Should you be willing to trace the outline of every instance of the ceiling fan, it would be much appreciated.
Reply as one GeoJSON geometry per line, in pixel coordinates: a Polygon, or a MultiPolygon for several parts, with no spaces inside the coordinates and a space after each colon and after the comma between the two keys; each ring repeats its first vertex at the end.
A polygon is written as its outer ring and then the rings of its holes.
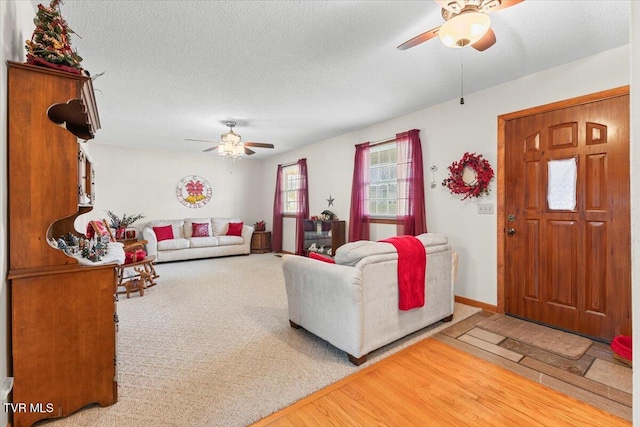
{"type": "Polygon", "coordinates": [[[436,27],[409,40],[396,48],[400,50],[405,50],[432,39],[437,35],[446,46],[454,48],[460,48],[470,45],[478,51],[484,51],[496,43],[496,35],[490,27],[490,18],[488,14],[497,11],[502,10],[520,3],[525,0],[434,0],[442,9],[442,16],[445,22],[442,26],[436,27]]]}
{"type": "MultiPolygon", "coordinates": [[[[225,125],[229,127],[229,131],[221,135],[221,141],[215,145],[202,151],[205,152],[209,152],[217,149],[219,155],[223,157],[230,157],[234,159],[238,158],[244,155],[252,155],[256,152],[247,147],[262,148],[274,148],[274,144],[255,142],[241,142],[241,136],[232,130],[236,126],[236,122],[232,121],[226,121],[225,125]]],[[[213,141],[184,138],[188,141],[205,142],[213,143],[213,141]]]]}

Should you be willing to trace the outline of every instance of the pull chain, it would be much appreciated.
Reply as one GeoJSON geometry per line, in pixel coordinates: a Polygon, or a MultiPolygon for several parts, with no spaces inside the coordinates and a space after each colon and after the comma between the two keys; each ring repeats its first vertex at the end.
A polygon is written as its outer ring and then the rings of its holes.
{"type": "Polygon", "coordinates": [[[461,91],[460,104],[463,105],[464,105],[464,98],[463,94],[464,90],[463,81],[463,64],[461,60],[461,91]]]}

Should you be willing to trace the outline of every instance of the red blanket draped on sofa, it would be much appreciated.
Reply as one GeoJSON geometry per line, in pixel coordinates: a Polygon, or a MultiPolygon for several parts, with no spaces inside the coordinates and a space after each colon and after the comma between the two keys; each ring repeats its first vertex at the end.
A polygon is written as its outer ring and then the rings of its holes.
{"type": "Polygon", "coordinates": [[[426,251],[422,243],[418,239],[413,236],[399,236],[381,240],[380,242],[392,243],[398,252],[398,274],[399,310],[408,310],[424,306],[425,298],[426,251]]]}

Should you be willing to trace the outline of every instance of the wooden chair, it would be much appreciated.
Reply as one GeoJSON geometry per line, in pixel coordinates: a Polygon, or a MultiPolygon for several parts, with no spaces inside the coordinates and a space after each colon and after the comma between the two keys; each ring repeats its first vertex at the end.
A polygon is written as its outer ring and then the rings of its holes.
{"type": "MultiPolygon", "coordinates": [[[[148,240],[141,240],[136,242],[123,246],[125,253],[129,252],[133,252],[133,262],[116,266],[117,272],[117,283],[118,289],[124,286],[125,290],[117,290],[117,294],[127,294],[128,299],[131,291],[139,291],[142,297],[145,289],[156,285],[155,279],[159,277],[155,270],[153,263],[155,260],[155,256],[146,256],[142,259],[137,259],[136,254],[137,250],[144,250],[148,240]],[[127,275],[127,270],[132,268],[135,273],[131,274],[130,269],[127,275]]],[[[102,219],[102,225],[98,228],[105,228],[109,234],[111,242],[116,242],[115,237],[106,219],[102,219]]]]}

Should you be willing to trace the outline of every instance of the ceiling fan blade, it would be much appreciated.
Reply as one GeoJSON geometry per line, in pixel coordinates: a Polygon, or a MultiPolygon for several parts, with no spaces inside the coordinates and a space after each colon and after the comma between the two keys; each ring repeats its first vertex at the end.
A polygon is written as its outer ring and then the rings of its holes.
{"type": "Polygon", "coordinates": [[[217,149],[218,147],[218,145],[211,147],[204,150],[202,151],[205,152],[209,152],[217,149]]]}
{"type": "Polygon", "coordinates": [[[518,4],[525,0],[500,0],[502,1],[491,0],[484,8],[483,12],[488,13],[492,13],[496,11],[502,10],[518,4]]]}
{"type": "Polygon", "coordinates": [[[483,51],[494,45],[496,41],[496,37],[494,32],[490,27],[486,34],[479,40],[472,45],[473,48],[479,51],[483,51]]]}
{"type": "Polygon", "coordinates": [[[205,140],[195,139],[185,138],[185,141],[189,141],[202,142],[213,143],[216,141],[209,140],[205,140]]]}
{"type": "Polygon", "coordinates": [[[245,154],[247,155],[251,155],[256,153],[252,150],[246,147],[246,142],[245,144],[245,148],[244,146],[245,154]]]}
{"type": "Polygon", "coordinates": [[[274,145],[269,143],[249,142],[243,142],[244,146],[262,148],[274,148],[274,145]]]}
{"type": "Polygon", "coordinates": [[[435,37],[439,33],[440,25],[439,27],[434,28],[411,39],[402,44],[397,47],[398,50],[405,50],[427,41],[435,37]]]}

